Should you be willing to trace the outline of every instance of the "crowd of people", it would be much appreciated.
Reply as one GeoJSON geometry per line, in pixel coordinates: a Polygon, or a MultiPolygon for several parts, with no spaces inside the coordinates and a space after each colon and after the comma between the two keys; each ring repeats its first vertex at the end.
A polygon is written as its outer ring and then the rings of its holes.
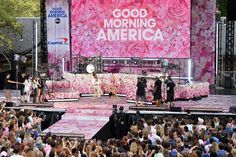
{"type": "MultiPolygon", "coordinates": [[[[6,157],[8,156],[19,157],[23,156],[36,157],[36,155],[30,155],[30,150],[31,148],[35,150],[36,150],[36,141],[40,139],[39,134],[41,131],[41,121],[42,123],[44,117],[42,115],[38,115],[31,110],[15,110],[13,109],[9,110],[5,110],[4,107],[4,103],[1,103],[0,114],[0,150],[1,150],[0,157],[6,157]]],[[[37,156],[41,156],[39,151],[37,156]]]]}
{"type": "Polygon", "coordinates": [[[45,98],[46,91],[47,89],[45,80],[40,77],[36,76],[31,78],[29,74],[22,73],[18,76],[18,80],[17,81],[13,81],[9,78],[12,76],[8,73],[5,78],[4,83],[5,101],[6,102],[12,102],[12,87],[15,83],[20,93],[20,101],[21,103],[25,102],[29,103],[31,100],[30,101],[30,96],[33,95],[33,102],[36,103],[43,103],[45,98]]]}
{"type": "MultiPolygon", "coordinates": [[[[131,115],[128,119],[121,106],[116,113],[118,117],[111,116],[110,120],[117,120],[117,125],[122,133],[117,135],[122,135],[104,141],[93,139],[82,141],[75,139],[69,139],[53,135],[49,132],[46,136],[42,137],[38,134],[41,132],[41,123],[44,119],[30,110],[13,110],[7,111],[1,107],[0,120],[0,156],[25,157],[95,157],[117,157],[121,156],[128,157],[208,157],[236,157],[236,122],[233,118],[217,117],[199,117],[197,118],[185,116],[166,116],[160,117],[152,115],[153,116],[143,117],[138,110],[135,115],[131,115]],[[128,132],[122,132],[122,127],[128,127],[129,125],[128,132]]],[[[112,128],[111,132],[118,132],[112,128]]]]}

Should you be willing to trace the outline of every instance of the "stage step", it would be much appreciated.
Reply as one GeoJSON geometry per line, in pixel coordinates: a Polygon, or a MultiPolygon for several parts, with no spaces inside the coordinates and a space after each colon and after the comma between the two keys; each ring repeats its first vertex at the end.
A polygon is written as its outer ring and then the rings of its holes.
{"type": "Polygon", "coordinates": [[[46,107],[54,107],[54,104],[50,102],[46,102],[42,103],[21,103],[20,102],[19,107],[41,107],[39,108],[46,107]]]}

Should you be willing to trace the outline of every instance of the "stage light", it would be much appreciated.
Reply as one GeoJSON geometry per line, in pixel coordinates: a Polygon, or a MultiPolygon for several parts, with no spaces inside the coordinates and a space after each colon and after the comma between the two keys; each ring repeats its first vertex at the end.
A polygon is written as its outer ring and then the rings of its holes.
{"type": "Polygon", "coordinates": [[[140,59],[138,58],[133,58],[132,56],[131,61],[131,63],[136,65],[139,64],[140,59]]]}
{"type": "Polygon", "coordinates": [[[112,62],[112,64],[117,64],[117,60],[113,59],[112,62]]]}

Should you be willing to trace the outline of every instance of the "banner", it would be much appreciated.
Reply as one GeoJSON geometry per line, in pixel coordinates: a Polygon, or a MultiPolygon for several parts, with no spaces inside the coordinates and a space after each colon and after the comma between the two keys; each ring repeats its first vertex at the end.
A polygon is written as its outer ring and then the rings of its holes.
{"type": "MultiPolygon", "coordinates": [[[[70,66],[69,65],[70,59],[70,42],[69,31],[70,27],[69,22],[69,4],[67,0],[48,0],[46,1],[47,21],[47,32],[48,52],[48,63],[51,64],[57,65],[57,68],[59,68],[59,71],[62,71],[62,64],[67,66],[66,67],[70,66]],[[63,61],[64,59],[64,63],[62,63],[63,61]]],[[[49,70],[53,71],[53,68],[49,70]]]]}
{"type": "Polygon", "coordinates": [[[72,0],[71,24],[72,24],[71,34],[72,38],[72,54],[75,56],[97,57],[95,56],[108,57],[121,57],[160,58],[190,58],[190,22],[191,0],[107,0],[103,1],[99,0],[72,0]]]}

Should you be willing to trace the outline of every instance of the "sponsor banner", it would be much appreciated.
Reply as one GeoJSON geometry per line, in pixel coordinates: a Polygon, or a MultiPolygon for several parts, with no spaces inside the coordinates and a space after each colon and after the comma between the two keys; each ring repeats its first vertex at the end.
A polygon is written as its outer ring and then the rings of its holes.
{"type": "Polygon", "coordinates": [[[61,72],[62,70],[62,61],[64,57],[64,59],[66,64],[69,63],[70,59],[70,47],[69,28],[70,30],[69,21],[69,4],[67,0],[47,0],[46,4],[47,18],[47,32],[48,52],[48,62],[52,64],[56,64],[59,65],[61,72]]]}

